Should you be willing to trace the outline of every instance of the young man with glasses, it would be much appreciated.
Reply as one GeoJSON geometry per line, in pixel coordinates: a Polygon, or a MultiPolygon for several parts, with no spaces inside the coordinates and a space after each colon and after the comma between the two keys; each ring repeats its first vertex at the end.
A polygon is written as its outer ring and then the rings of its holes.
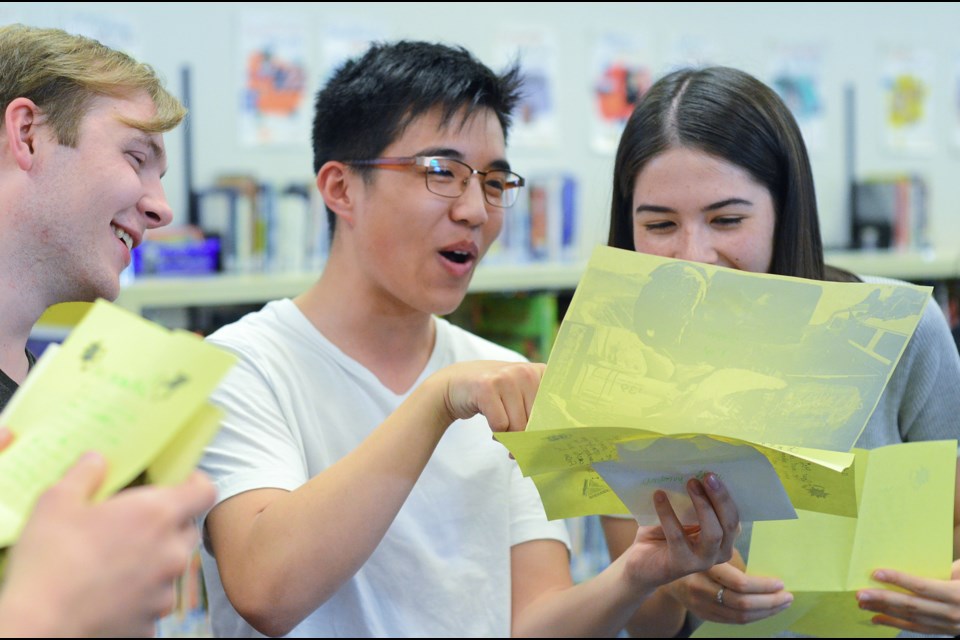
{"type": "Polygon", "coordinates": [[[218,635],[401,636],[615,635],[641,601],[661,583],[728,559],[738,526],[737,509],[715,476],[688,486],[701,520],[699,530],[683,530],[665,498],[656,504],[664,526],[643,529],[632,548],[596,579],[574,586],[570,577],[565,524],[547,521],[537,493],[490,431],[523,429],[544,367],[438,319],[461,304],[476,264],[495,239],[524,181],[505,160],[505,138],[520,82],[517,68],[498,76],[462,49],[415,41],[376,46],[341,67],[317,97],[313,139],[316,182],[326,204],[333,235],[330,257],[319,280],[297,299],[277,301],[210,336],[210,340],[240,355],[241,362],[214,397],[229,413],[202,464],[218,485],[220,502],[207,516],[204,561],[214,632],[218,635]]]}

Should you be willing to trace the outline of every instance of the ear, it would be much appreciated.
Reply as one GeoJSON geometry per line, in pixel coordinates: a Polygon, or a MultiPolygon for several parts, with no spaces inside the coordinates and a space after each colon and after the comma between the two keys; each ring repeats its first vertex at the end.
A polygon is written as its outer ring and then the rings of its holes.
{"type": "Polygon", "coordinates": [[[36,160],[36,144],[40,136],[39,125],[41,118],[40,108],[31,100],[23,97],[18,97],[9,103],[4,114],[4,128],[5,138],[4,145],[7,151],[22,170],[30,170],[36,160]]]}
{"type": "Polygon", "coordinates": [[[348,166],[338,161],[328,161],[320,169],[317,175],[316,182],[319,191],[327,207],[336,214],[341,222],[352,226],[354,219],[354,214],[362,188],[362,178],[350,170],[348,166]]]}

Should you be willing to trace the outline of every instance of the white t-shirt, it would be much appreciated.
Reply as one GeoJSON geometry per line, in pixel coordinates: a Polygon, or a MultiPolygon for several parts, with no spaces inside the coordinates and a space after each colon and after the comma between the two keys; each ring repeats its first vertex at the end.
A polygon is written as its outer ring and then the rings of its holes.
{"type": "MultiPolygon", "coordinates": [[[[289,636],[311,637],[412,636],[417,637],[510,636],[511,609],[510,548],[533,539],[557,539],[570,546],[564,521],[548,522],[532,480],[523,477],[505,448],[494,440],[482,415],[450,425],[413,490],[371,558],[337,593],[296,627],[289,636]]],[[[384,387],[374,375],[322,336],[290,299],[276,301],[209,336],[211,342],[239,354],[241,360],[212,398],[228,411],[222,429],[203,457],[200,467],[214,479],[220,502],[245,491],[262,488],[295,489],[355,448],[406,398],[384,387]]],[[[455,362],[482,359],[521,361],[522,356],[436,318],[436,347],[414,388],[435,371],[455,362]]],[[[216,636],[247,637],[260,635],[235,612],[223,590],[214,560],[205,546],[202,556],[213,629],[216,636]]],[[[330,513],[331,523],[336,523],[339,514],[330,513]]]]}

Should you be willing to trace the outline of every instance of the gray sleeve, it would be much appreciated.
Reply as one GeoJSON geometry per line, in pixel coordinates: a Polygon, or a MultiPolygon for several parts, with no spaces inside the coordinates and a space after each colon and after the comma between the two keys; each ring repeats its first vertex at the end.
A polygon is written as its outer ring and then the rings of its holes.
{"type": "Polygon", "coordinates": [[[960,356],[942,311],[932,298],[928,303],[915,333],[891,378],[888,388],[890,393],[901,396],[896,416],[902,441],[919,441],[960,438],[960,356]]]}

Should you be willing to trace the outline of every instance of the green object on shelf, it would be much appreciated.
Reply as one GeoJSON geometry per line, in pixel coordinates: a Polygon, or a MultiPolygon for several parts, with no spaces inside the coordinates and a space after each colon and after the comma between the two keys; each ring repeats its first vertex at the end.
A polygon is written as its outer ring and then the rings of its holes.
{"type": "Polygon", "coordinates": [[[449,321],[498,344],[519,352],[534,362],[546,362],[558,329],[557,297],[552,293],[479,293],[469,295],[455,312],[446,317],[449,321]]]}

